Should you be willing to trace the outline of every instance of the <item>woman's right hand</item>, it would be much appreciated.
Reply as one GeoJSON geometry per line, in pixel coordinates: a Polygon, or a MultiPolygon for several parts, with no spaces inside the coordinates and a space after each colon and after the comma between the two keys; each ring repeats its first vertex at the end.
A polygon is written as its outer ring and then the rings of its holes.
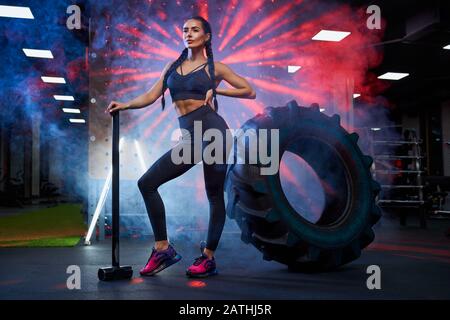
{"type": "Polygon", "coordinates": [[[112,101],[108,106],[105,111],[105,113],[109,113],[108,112],[111,114],[116,111],[126,110],[128,108],[128,104],[115,101],[112,101]]]}

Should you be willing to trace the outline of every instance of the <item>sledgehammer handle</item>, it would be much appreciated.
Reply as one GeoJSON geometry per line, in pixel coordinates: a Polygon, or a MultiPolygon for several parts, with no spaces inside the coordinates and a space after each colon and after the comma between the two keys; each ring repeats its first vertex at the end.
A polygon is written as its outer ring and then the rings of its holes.
{"type": "Polygon", "coordinates": [[[119,128],[120,124],[119,119],[119,113],[118,111],[113,114],[112,139],[112,267],[119,267],[119,224],[119,128]]]}

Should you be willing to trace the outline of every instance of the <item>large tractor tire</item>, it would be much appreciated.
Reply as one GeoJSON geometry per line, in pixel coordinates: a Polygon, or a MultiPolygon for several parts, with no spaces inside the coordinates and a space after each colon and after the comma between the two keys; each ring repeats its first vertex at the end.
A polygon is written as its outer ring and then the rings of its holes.
{"type": "MultiPolygon", "coordinates": [[[[299,156],[314,170],[322,185],[325,197],[324,208],[319,219],[313,223],[305,218],[292,207],[281,187],[280,172],[270,175],[261,174],[261,169],[267,165],[258,160],[255,164],[243,164],[236,161],[237,143],[235,136],[234,153],[235,159],[228,167],[226,182],[227,216],[236,221],[242,231],[241,238],[244,242],[253,244],[262,253],[265,260],[274,260],[287,265],[291,269],[305,272],[326,271],[358,259],[362,250],[374,240],[374,233],[371,227],[380,219],[381,211],[374,201],[380,190],[379,184],[373,180],[370,170],[372,158],[363,154],[357,144],[358,137],[356,133],[349,134],[340,124],[340,117],[336,115],[330,117],[320,112],[317,105],[307,108],[298,106],[294,100],[283,107],[266,107],[264,112],[247,121],[241,128],[243,133],[250,129],[279,129],[279,157],[280,163],[284,152],[289,151],[299,156]]],[[[248,144],[245,144],[244,151],[249,152],[248,144]]],[[[268,148],[271,153],[269,140],[268,148]]]]}

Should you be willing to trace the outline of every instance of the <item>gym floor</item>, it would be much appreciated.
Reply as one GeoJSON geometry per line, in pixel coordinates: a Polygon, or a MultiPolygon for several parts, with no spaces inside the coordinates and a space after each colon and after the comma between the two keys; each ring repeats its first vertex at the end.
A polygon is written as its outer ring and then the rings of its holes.
{"type": "Polygon", "coordinates": [[[163,299],[187,300],[228,299],[232,300],[267,299],[450,299],[450,240],[444,233],[450,225],[450,221],[429,221],[427,229],[420,229],[414,220],[409,220],[406,227],[399,225],[398,220],[391,217],[383,217],[375,227],[376,239],[357,260],[332,272],[313,274],[293,273],[280,263],[264,261],[255,247],[240,242],[238,234],[224,233],[217,255],[218,266],[220,275],[205,279],[187,279],[184,274],[185,269],[199,253],[197,244],[191,240],[175,239],[174,243],[183,260],[153,277],[140,277],[139,270],[147,260],[152,243],[151,239],[121,239],[120,253],[121,265],[132,265],[135,274],[131,280],[111,282],[100,282],[97,278],[98,267],[111,265],[111,240],[95,242],[90,246],[79,245],[69,248],[0,248],[0,299],[163,299]],[[81,289],[67,290],[66,281],[69,276],[66,272],[68,265],[79,265],[81,272],[81,289]],[[379,265],[381,272],[381,290],[369,290],[366,283],[369,276],[366,269],[371,265],[379,265]]]}

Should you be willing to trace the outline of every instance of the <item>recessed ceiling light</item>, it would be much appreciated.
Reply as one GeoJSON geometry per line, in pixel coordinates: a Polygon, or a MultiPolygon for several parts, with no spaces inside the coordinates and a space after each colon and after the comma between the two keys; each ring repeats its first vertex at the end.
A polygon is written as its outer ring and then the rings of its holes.
{"type": "Polygon", "coordinates": [[[353,98],[355,99],[361,96],[362,95],[358,93],[354,93],[356,94],[353,94],[353,98]]]}
{"type": "Polygon", "coordinates": [[[379,79],[390,80],[399,80],[404,78],[410,75],[408,74],[410,73],[400,73],[392,72],[388,72],[378,77],[379,79]]]}
{"type": "Polygon", "coordinates": [[[23,50],[26,56],[29,57],[42,58],[46,58],[53,59],[53,56],[50,50],[46,50],[30,49],[26,49],[24,48],[23,50]]]}
{"type": "Polygon", "coordinates": [[[63,108],[63,110],[62,108],[63,112],[68,113],[80,113],[80,110],[79,109],[69,108],[63,108]]]}
{"type": "Polygon", "coordinates": [[[288,73],[294,73],[298,71],[300,68],[301,70],[301,66],[288,66],[288,73]]]}
{"type": "Polygon", "coordinates": [[[323,41],[330,41],[337,42],[341,41],[345,38],[351,34],[351,32],[338,31],[326,30],[321,30],[320,32],[315,35],[312,39],[312,40],[323,41]]]}
{"type": "Polygon", "coordinates": [[[29,7],[12,6],[8,6],[0,5],[0,17],[18,18],[29,19],[34,19],[34,17],[29,7]]]}
{"type": "Polygon", "coordinates": [[[64,78],[60,77],[52,77],[42,76],[41,78],[43,82],[48,83],[58,83],[65,84],[66,82],[64,78]]]}
{"type": "Polygon", "coordinates": [[[67,101],[74,101],[74,97],[72,96],[58,95],[54,95],[54,99],[56,100],[67,101]]]}
{"type": "Polygon", "coordinates": [[[85,123],[85,120],[83,119],[70,119],[68,120],[72,123],[85,123]]]}
{"type": "Polygon", "coordinates": [[[444,47],[443,48],[443,49],[450,50],[450,44],[444,47]]]}

